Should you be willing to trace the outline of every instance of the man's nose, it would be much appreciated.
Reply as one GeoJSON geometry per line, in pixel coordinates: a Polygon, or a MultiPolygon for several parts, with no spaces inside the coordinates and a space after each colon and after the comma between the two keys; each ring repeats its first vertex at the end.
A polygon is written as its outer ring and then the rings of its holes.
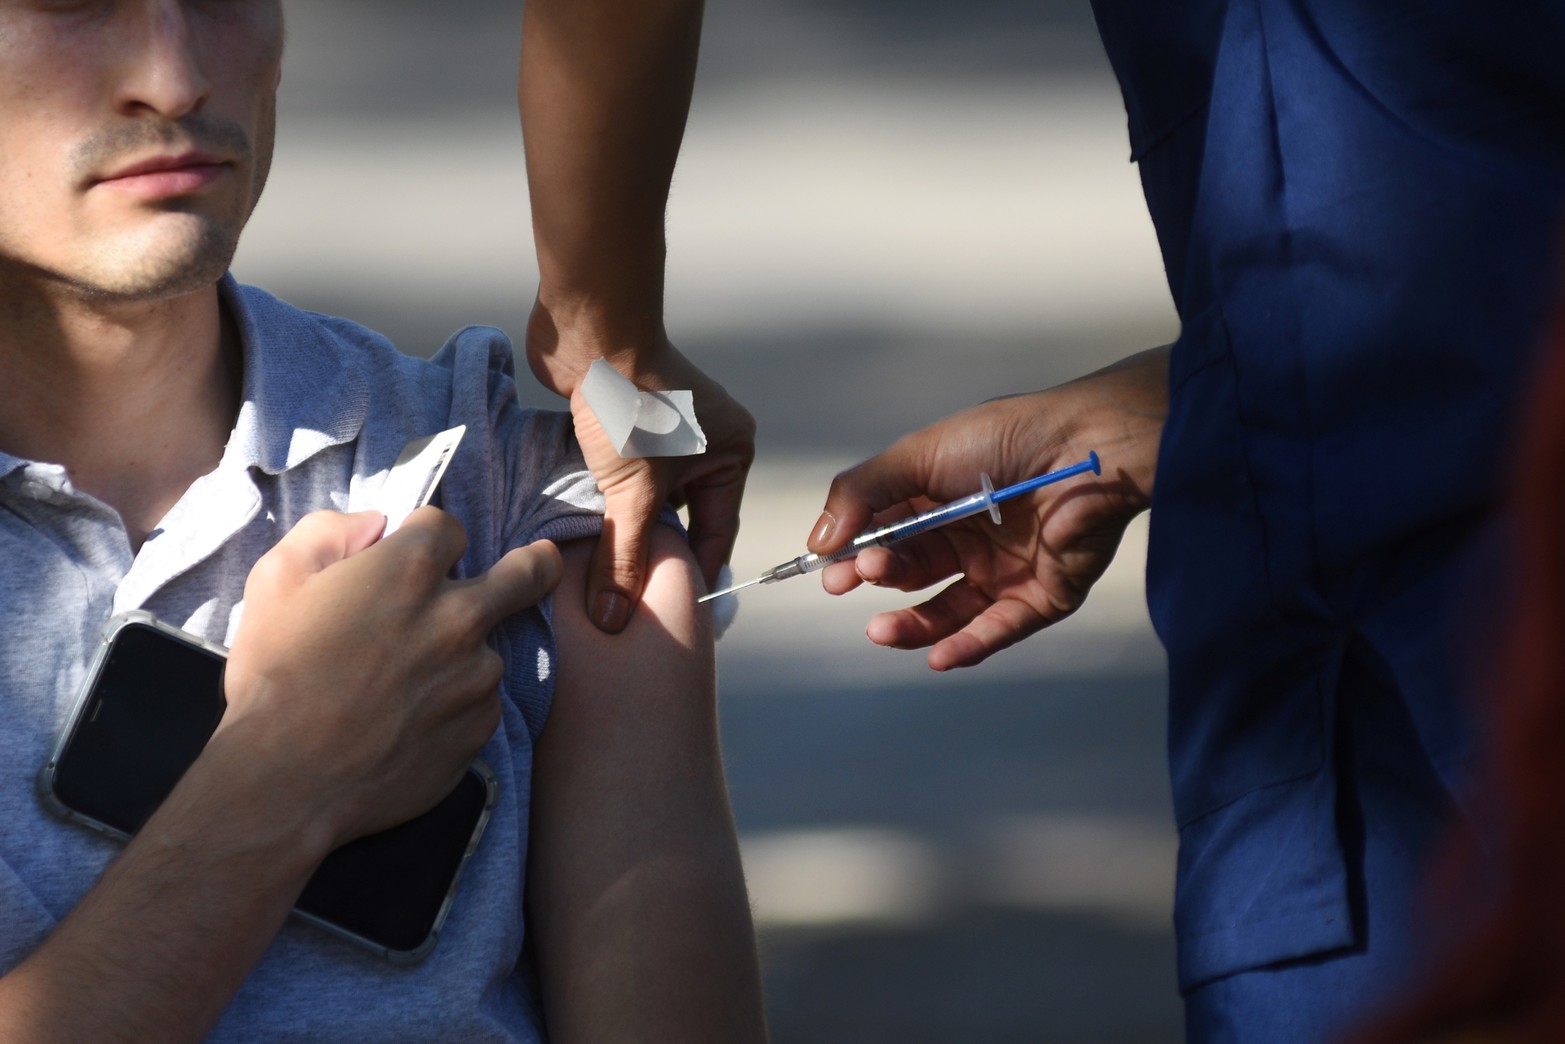
{"type": "Polygon", "coordinates": [[[125,5],[126,15],[121,30],[122,73],[118,82],[116,108],[127,116],[155,114],[175,120],[201,108],[211,93],[211,83],[202,65],[199,41],[192,32],[184,0],[143,0],[125,5]]]}

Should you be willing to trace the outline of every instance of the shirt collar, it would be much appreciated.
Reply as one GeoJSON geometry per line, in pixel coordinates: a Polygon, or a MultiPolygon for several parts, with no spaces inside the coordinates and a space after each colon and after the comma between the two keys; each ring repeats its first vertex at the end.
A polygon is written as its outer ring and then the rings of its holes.
{"type": "MultiPolygon", "coordinates": [[[[240,332],[244,362],[243,399],[225,456],[273,475],[294,467],[326,448],[350,442],[359,434],[367,415],[370,394],[364,354],[331,319],[292,308],[259,288],[242,285],[227,274],[219,284],[220,299],[240,332]]],[[[360,340],[368,334],[355,329],[360,340]]]]}

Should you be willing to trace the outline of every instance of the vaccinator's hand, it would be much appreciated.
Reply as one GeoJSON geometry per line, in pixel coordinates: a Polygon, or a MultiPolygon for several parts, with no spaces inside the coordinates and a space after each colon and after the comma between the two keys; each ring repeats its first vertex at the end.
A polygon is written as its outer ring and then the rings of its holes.
{"type": "Polygon", "coordinates": [[[874,616],[866,629],[872,642],[896,648],[929,648],[928,663],[935,670],[972,665],[1062,619],[1079,607],[1113,558],[1127,524],[1149,504],[1160,436],[1167,407],[1167,349],[1154,349],[1073,382],[1049,390],[993,400],[904,437],[885,452],[836,476],[808,546],[813,553],[828,554],[868,527],[925,510],[970,492],[979,472],[988,472],[998,487],[1076,462],[1095,449],[1103,463],[1103,475],[1047,487],[1002,505],[1004,523],[997,527],[982,513],[888,548],[873,548],[823,571],[823,587],[837,595],[865,583],[905,591],[918,591],[956,576],[960,577],[920,604],[874,616]]]}

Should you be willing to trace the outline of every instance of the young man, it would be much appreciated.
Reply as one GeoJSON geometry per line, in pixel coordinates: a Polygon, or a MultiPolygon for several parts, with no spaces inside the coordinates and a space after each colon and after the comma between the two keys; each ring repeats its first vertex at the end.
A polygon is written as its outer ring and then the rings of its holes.
{"type": "Polygon", "coordinates": [[[407,358],[355,324],[299,312],[224,275],[268,172],[283,33],[279,0],[0,0],[0,610],[8,624],[0,674],[0,1039],[540,1040],[743,1040],[763,1037],[751,930],[716,746],[708,622],[692,605],[701,579],[677,536],[655,533],[642,608],[614,638],[593,627],[583,602],[596,498],[562,419],[525,413],[514,402],[507,343],[493,332],[465,330],[430,364],[407,358]],[[32,776],[65,718],[104,620],[134,607],[230,646],[224,724],[151,822],[125,847],[48,817],[33,798],[32,776]],[[431,807],[480,752],[500,774],[501,802],[465,876],[440,944],[424,963],[401,970],[286,917],[301,887],[327,851],[431,807]],[[374,496],[402,442],[458,423],[469,431],[441,489],[446,512],[423,508],[383,541],[374,496]]]}

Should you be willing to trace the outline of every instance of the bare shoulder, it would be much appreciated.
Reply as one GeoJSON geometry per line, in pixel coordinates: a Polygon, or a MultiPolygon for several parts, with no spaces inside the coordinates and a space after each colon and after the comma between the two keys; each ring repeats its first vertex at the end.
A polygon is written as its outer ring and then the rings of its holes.
{"type": "Polygon", "coordinates": [[[659,526],[654,533],[647,581],[642,601],[625,630],[617,635],[604,634],[593,625],[585,611],[584,594],[594,541],[576,541],[563,546],[565,576],[554,594],[553,622],[558,650],[559,673],[553,717],[572,718],[574,709],[612,706],[615,717],[639,717],[653,709],[660,716],[679,709],[696,714],[684,724],[705,723],[713,713],[715,674],[710,610],[695,601],[705,589],[686,541],[669,527],[659,526]]]}
{"type": "MultiPolygon", "coordinates": [[[[643,598],[624,633],[635,639],[647,628],[636,625],[655,621],[661,630],[710,643],[710,611],[695,602],[705,589],[692,553],[682,535],[666,525],[654,526],[647,582],[643,598]]],[[[584,611],[583,593],[595,541],[587,538],[562,545],[566,570],[564,580],[555,593],[557,624],[592,626],[584,611]]],[[[603,636],[612,642],[614,636],[603,636]]]]}

